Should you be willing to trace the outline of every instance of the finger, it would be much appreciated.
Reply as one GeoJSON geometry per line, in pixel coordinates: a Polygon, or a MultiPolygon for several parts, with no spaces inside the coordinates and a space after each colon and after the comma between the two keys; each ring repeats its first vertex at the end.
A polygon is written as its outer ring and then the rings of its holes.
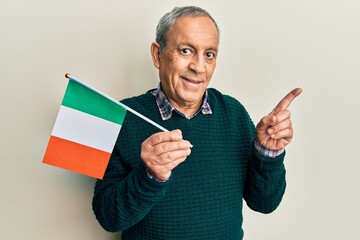
{"type": "Polygon", "coordinates": [[[281,122],[287,120],[285,119],[290,119],[291,115],[291,112],[287,109],[284,110],[280,112],[275,115],[276,119],[275,120],[275,124],[277,124],[281,122]]]}
{"type": "Polygon", "coordinates": [[[293,134],[293,129],[291,128],[285,128],[287,129],[282,129],[282,130],[277,132],[277,133],[271,135],[271,138],[275,140],[277,140],[281,139],[286,140],[290,142],[291,138],[292,140],[293,134]]]}
{"type": "Polygon", "coordinates": [[[298,96],[301,94],[302,90],[301,88],[296,88],[286,95],[277,105],[272,111],[271,114],[276,114],[288,108],[293,100],[298,96]]]}
{"type": "Polygon", "coordinates": [[[191,151],[189,147],[188,149],[183,150],[179,150],[170,152],[167,152],[161,155],[154,159],[154,160],[152,163],[152,164],[157,165],[167,165],[175,161],[175,162],[179,160],[180,159],[185,158],[190,155],[191,151]]]}
{"type": "Polygon", "coordinates": [[[183,140],[175,142],[163,142],[154,146],[153,147],[152,151],[153,151],[154,156],[158,156],[166,153],[175,151],[180,150],[186,150],[191,148],[192,146],[189,141],[183,140]]]}
{"type": "Polygon", "coordinates": [[[256,127],[258,131],[266,130],[270,126],[272,126],[276,124],[276,116],[274,115],[266,115],[268,116],[264,116],[259,122],[256,127]]]}
{"type": "Polygon", "coordinates": [[[172,130],[174,131],[165,132],[161,132],[154,134],[147,139],[146,142],[148,145],[153,146],[159,144],[163,142],[176,141],[178,141],[182,139],[182,134],[181,130],[172,130]]]}
{"type": "Polygon", "coordinates": [[[184,157],[175,160],[166,165],[159,165],[147,164],[147,167],[153,176],[157,179],[162,180],[166,180],[170,177],[171,173],[171,171],[175,168],[180,164],[186,160],[186,157],[184,157]]]}
{"type": "Polygon", "coordinates": [[[287,110],[282,111],[275,115],[268,115],[262,118],[257,127],[259,131],[260,130],[264,130],[272,126],[274,126],[285,120],[290,118],[291,114],[289,110],[285,109],[287,110]]]}
{"type": "Polygon", "coordinates": [[[280,150],[285,148],[291,141],[291,139],[287,139],[281,138],[283,139],[275,140],[274,141],[274,142],[272,146],[271,145],[271,149],[276,150],[280,150]]]}
{"type": "Polygon", "coordinates": [[[292,123],[290,119],[287,119],[275,125],[268,129],[267,128],[267,133],[272,137],[279,132],[285,129],[293,128],[292,127],[292,123]]]}

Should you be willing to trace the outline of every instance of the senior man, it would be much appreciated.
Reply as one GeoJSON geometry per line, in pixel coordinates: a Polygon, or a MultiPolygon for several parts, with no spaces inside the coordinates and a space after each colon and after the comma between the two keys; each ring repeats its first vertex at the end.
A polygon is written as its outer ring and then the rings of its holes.
{"type": "Polygon", "coordinates": [[[285,190],[284,148],[289,144],[293,136],[293,131],[288,108],[293,99],[301,93],[301,89],[295,89],[282,99],[270,114],[263,117],[255,127],[246,110],[236,99],[208,86],[216,66],[219,42],[219,30],[217,24],[207,11],[197,7],[183,7],[174,9],[162,17],[157,27],[156,42],[151,44],[151,53],[154,65],[159,71],[160,82],[157,88],[138,96],[126,99],[122,102],[170,130],[169,132],[160,132],[153,126],[131,114],[127,115],[110,160],[104,179],[96,181],[93,203],[93,210],[100,224],[108,231],[122,231],[122,240],[193,239],[214,239],[239,240],[243,238],[242,221],[243,198],[250,208],[258,212],[269,213],[275,210],[280,203],[285,190]]]}

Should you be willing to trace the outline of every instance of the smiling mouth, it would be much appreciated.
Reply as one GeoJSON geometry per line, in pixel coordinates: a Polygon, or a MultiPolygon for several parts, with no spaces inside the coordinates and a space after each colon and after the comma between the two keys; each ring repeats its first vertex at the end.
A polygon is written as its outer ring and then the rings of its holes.
{"type": "Polygon", "coordinates": [[[181,77],[182,79],[190,83],[195,84],[199,84],[203,81],[199,80],[195,80],[184,77],[181,77]]]}

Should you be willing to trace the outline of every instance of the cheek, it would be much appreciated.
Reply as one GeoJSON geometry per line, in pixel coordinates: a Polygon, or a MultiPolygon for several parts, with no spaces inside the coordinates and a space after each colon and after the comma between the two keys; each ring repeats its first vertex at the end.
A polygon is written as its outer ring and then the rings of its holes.
{"type": "Polygon", "coordinates": [[[212,76],[214,72],[216,65],[216,63],[212,64],[210,64],[207,66],[207,70],[206,70],[208,79],[209,81],[212,76]]]}

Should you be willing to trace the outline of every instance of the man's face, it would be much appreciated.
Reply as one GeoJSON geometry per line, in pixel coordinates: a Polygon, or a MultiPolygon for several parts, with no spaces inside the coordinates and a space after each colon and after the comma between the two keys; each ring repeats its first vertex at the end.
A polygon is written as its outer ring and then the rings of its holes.
{"type": "Polygon", "coordinates": [[[219,38],[217,30],[214,24],[210,18],[205,16],[183,16],[178,18],[171,28],[168,33],[166,49],[161,53],[157,43],[153,43],[152,48],[153,58],[155,66],[159,69],[159,74],[162,87],[165,94],[173,106],[187,115],[187,113],[192,114],[198,110],[201,104],[204,93],[209,83],[216,66],[216,59],[218,50],[219,38]]]}

